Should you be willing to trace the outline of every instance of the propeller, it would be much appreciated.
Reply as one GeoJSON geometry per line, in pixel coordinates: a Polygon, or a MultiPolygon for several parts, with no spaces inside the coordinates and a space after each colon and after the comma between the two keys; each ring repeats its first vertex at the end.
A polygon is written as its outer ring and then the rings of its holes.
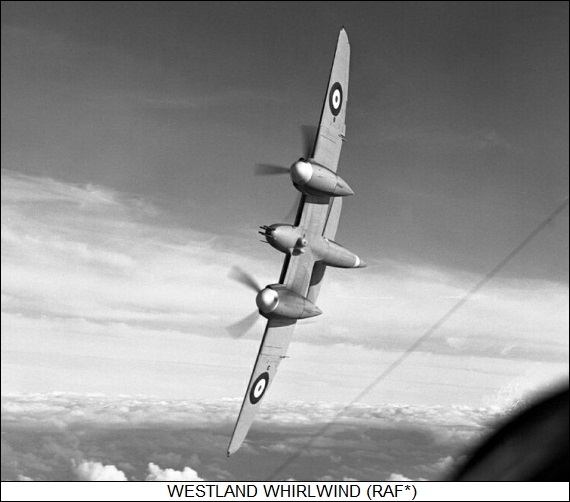
{"type": "Polygon", "coordinates": [[[262,288],[252,275],[237,266],[233,266],[228,275],[232,279],[244,285],[258,293],[262,288]]]}
{"type": "MultiPolygon", "coordinates": [[[[259,315],[258,311],[254,311],[239,321],[226,327],[226,330],[235,338],[240,338],[246,334],[253,326],[257,320],[259,315]]],[[[228,277],[245,286],[252,290],[254,290],[257,295],[262,288],[252,275],[237,266],[233,266],[229,272],[228,277]]]]}
{"type": "MultiPolygon", "coordinates": [[[[309,159],[312,155],[317,132],[317,126],[302,125],[301,128],[302,145],[303,159],[309,159]]],[[[255,175],[274,175],[287,174],[291,171],[289,167],[268,163],[257,163],[255,166],[255,175]]]]}
{"type": "Polygon", "coordinates": [[[234,338],[240,338],[246,334],[253,326],[260,316],[256,310],[250,314],[239,321],[225,328],[234,338]]]}
{"type": "Polygon", "coordinates": [[[301,199],[301,193],[299,192],[298,191],[294,202],[286,216],[283,219],[284,222],[290,222],[295,225],[295,222],[301,199]]]}
{"type": "Polygon", "coordinates": [[[304,158],[308,159],[312,157],[314,145],[317,134],[317,127],[308,125],[302,125],[301,128],[303,147],[304,158]]]}
{"type": "Polygon", "coordinates": [[[289,174],[289,168],[280,165],[263,163],[256,163],[255,166],[255,175],[259,176],[260,175],[270,175],[289,174]]]}

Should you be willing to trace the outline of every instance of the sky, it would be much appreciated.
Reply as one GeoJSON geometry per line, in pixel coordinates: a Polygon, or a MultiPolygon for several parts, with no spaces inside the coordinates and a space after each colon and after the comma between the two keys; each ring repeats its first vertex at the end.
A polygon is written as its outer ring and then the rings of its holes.
{"type": "Polygon", "coordinates": [[[260,479],[301,448],[316,423],[333,419],[336,426],[282,474],[297,479],[439,478],[460,459],[467,444],[535,393],[568,379],[568,212],[567,208],[403,363],[339,419],[333,418],[568,197],[568,4],[561,2],[288,3],[144,2],[2,2],[2,431],[2,479],[168,479],[260,479]],[[301,126],[317,124],[339,27],[345,26],[352,46],[347,129],[339,171],[356,193],[344,202],[337,240],[368,262],[366,270],[328,270],[318,303],[324,315],[298,324],[291,347],[242,451],[228,461],[224,453],[264,330],[261,319],[243,338],[232,338],[224,328],[254,311],[254,295],[227,277],[235,264],[266,284],[277,282],[284,256],[257,241],[257,226],[282,221],[297,197],[287,177],[254,177],[255,162],[289,165],[301,155],[301,126]]]}

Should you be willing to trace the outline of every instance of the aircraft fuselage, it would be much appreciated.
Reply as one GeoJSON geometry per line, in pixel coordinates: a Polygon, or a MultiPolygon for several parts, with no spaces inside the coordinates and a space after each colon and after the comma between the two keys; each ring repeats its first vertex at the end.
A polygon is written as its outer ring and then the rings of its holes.
{"type": "Polygon", "coordinates": [[[260,227],[265,231],[260,233],[265,236],[268,243],[276,249],[284,253],[295,255],[304,253],[309,249],[313,254],[316,261],[321,261],[328,266],[340,268],[362,268],[366,266],[365,262],[356,255],[339,244],[320,235],[316,236],[307,236],[301,227],[284,224],[273,224],[273,225],[260,227]]]}

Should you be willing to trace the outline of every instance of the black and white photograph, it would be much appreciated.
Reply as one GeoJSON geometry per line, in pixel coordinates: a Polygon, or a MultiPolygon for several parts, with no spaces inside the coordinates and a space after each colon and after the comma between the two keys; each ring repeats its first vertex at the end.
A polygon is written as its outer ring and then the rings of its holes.
{"type": "Polygon", "coordinates": [[[567,2],[1,2],[1,199],[2,481],[366,482],[479,481],[568,481],[569,257],[569,7],[567,2]]]}

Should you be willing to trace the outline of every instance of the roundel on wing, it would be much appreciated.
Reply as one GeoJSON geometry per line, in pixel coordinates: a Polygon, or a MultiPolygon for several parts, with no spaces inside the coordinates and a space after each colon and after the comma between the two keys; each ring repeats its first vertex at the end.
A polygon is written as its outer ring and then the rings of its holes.
{"type": "Polygon", "coordinates": [[[343,92],[341,84],[339,82],[335,82],[331,87],[329,93],[329,107],[332,113],[336,117],[340,112],[342,107],[343,101],[343,92]]]}
{"type": "Polygon", "coordinates": [[[256,379],[251,388],[250,395],[250,401],[252,404],[256,404],[260,401],[264,394],[269,382],[269,374],[266,372],[264,372],[256,379]]]}

